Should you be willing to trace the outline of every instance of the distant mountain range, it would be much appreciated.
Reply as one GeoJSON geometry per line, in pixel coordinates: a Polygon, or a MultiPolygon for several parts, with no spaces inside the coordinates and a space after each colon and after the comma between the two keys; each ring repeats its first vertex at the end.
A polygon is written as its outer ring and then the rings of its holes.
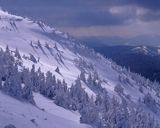
{"type": "Polygon", "coordinates": [[[138,73],[153,81],[155,80],[159,82],[160,82],[160,48],[158,47],[146,46],[142,45],[134,46],[128,46],[124,45],[110,46],[103,44],[98,44],[97,42],[97,45],[93,44],[89,43],[91,44],[87,44],[88,46],[93,48],[98,52],[102,54],[108,58],[110,58],[118,64],[127,68],[130,68],[131,71],[134,72],[138,73]]]}

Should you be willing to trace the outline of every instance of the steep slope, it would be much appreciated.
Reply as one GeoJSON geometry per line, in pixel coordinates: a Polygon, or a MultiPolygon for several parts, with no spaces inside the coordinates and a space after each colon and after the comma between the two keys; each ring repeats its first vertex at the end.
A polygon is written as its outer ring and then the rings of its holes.
{"type": "MultiPolygon", "coordinates": [[[[114,92],[114,86],[118,85],[119,79],[119,74],[114,68],[113,70],[114,64],[107,60],[100,55],[96,54],[91,50],[86,48],[82,45],[78,44],[78,42],[72,42],[67,35],[54,29],[47,26],[39,22],[34,22],[24,18],[11,15],[5,12],[1,11],[0,30],[0,47],[5,48],[7,44],[13,51],[17,48],[21,53],[23,57],[22,63],[27,67],[31,67],[34,63],[36,68],[41,67],[42,71],[46,72],[50,71],[57,76],[56,77],[62,80],[65,79],[69,87],[73,83],[76,78],[80,75],[81,70],[85,70],[86,74],[90,73],[98,72],[101,78],[103,82],[104,86],[112,92],[114,92]],[[58,73],[54,70],[59,66],[60,73],[58,73]],[[29,56],[33,55],[37,62],[36,62],[29,56]]],[[[88,90],[94,95],[94,94],[91,90],[87,89],[88,90]]]]}
{"type": "MultiPolygon", "coordinates": [[[[95,83],[101,84],[101,86],[107,90],[110,97],[116,96],[119,101],[126,100],[128,106],[141,106],[146,113],[150,113],[156,117],[156,121],[160,115],[158,91],[159,83],[153,83],[138,75],[130,72],[123,68],[118,66],[113,62],[107,59],[82,45],[66,34],[59,31],[53,28],[51,28],[40,22],[34,22],[29,19],[9,14],[3,11],[0,11],[0,47],[4,49],[8,45],[14,55],[16,49],[18,49],[22,57],[21,63],[26,67],[32,68],[33,63],[38,70],[39,66],[43,72],[51,71],[58,79],[65,80],[69,88],[83,71],[87,79],[91,74],[95,79],[95,83]],[[152,106],[149,105],[144,102],[140,102],[149,92],[153,98],[156,108],[156,112],[152,110],[152,106]]],[[[50,101],[46,100],[44,102],[49,105],[45,106],[41,100],[44,100],[44,97],[39,96],[34,100],[40,108],[46,107],[45,108],[47,113],[52,115],[49,119],[52,121],[48,123],[54,124],[58,119],[58,121],[56,124],[58,128],[62,128],[60,121],[62,117],[66,120],[65,115],[56,117],[54,116],[52,114],[57,112],[51,110],[47,107],[51,106],[50,101]]],[[[16,106],[23,106],[20,108],[26,108],[25,114],[28,115],[29,110],[33,111],[34,117],[37,113],[44,114],[32,106],[17,101],[13,100],[9,100],[7,106],[12,106],[9,101],[17,103],[16,106]]],[[[88,94],[91,97],[95,98],[98,93],[101,93],[99,88],[95,87],[92,87],[81,80],[82,86],[88,94]]],[[[58,108],[58,111],[65,111],[69,116],[70,114],[64,110],[58,108]]],[[[61,121],[70,127],[67,121],[61,121]]],[[[20,115],[16,115],[16,121],[21,120],[17,117],[20,115]]],[[[53,105],[53,109],[58,107],[53,105]]],[[[19,109],[17,108],[13,111],[18,111],[19,109]]],[[[73,128],[81,125],[77,126],[73,124],[73,128]]],[[[7,111],[12,110],[10,107],[7,111]]],[[[10,98],[4,99],[2,101],[9,99],[10,98]]],[[[0,117],[5,117],[5,114],[0,117]]],[[[23,124],[19,124],[22,126],[23,124]]],[[[43,124],[40,126],[44,126],[43,124]]],[[[21,66],[18,67],[21,68],[21,66]]],[[[34,96],[37,97],[37,95],[34,96]]],[[[2,107],[5,108],[5,106],[2,107]]],[[[26,123],[26,121],[23,122],[26,123]]]]}
{"type": "MultiPolygon", "coordinates": [[[[54,128],[52,127],[61,128],[67,127],[70,128],[89,128],[89,126],[83,125],[79,123],[79,116],[76,114],[72,112],[56,106],[56,105],[52,103],[52,104],[45,98],[39,94],[40,95],[36,94],[35,99],[37,98],[37,100],[41,100],[41,103],[42,103],[46,106],[51,108],[46,110],[44,109],[43,111],[41,110],[42,104],[40,104],[40,107],[39,108],[27,103],[25,103],[18,101],[17,100],[6,95],[1,92],[0,93],[0,127],[2,128],[7,125],[9,124],[13,124],[17,128],[45,128],[54,128]],[[68,115],[70,117],[68,117],[64,115],[68,115]],[[56,112],[57,110],[57,114],[56,112]]],[[[39,102],[37,101],[38,102],[37,104],[39,107],[39,102]]]]}

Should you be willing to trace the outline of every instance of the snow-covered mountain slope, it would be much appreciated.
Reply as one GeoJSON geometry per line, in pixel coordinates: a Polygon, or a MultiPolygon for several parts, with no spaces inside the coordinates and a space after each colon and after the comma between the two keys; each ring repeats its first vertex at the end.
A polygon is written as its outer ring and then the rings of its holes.
{"type": "MultiPolygon", "coordinates": [[[[62,80],[65,79],[69,87],[73,83],[80,73],[83,68],[86,74],[90,72],[94,73],[96,70],[100,76],[103,82],[103,86],[108,89],[111,93],[114,93],[114,88],[119,82],[119,73],[113,68],[114,64],[101,56],[96,54],[90,50],[81,45],[75,43],[78,42],[72,42],[67,35],[59,31],[49,27],[40,22],[34,22],[28,19],[16,16],[11,15],[5,12],[1,11],[0,28],[0,47],[5,48],[7,44],[13,51],[17,48],[22,53],[20,54],[24,56],[22,62],[27,67],[31,67],[34,63],[36,68],[41,67],[42,71],[46,72],[50,71],[57,76],[56,77],[62,80]],[[32,54],[37,61],[36,63],[31,60],[31,56],[32,54]],[[60,70],[60,73],[57,73],[55,70],[58,66],[60,70]]],[[[95,93],[86,86],[82,86],[92,95],[95,93]]]]}
{"type": "MultiPolygon", "coordinates": [[[[57,44],[57,40],[53,40],[52,38],[59,38],[58,41],[61,41],[60,35],[62,34],[60,32],[45,26],[41,23],[40,22],[34,23],[34,22],[27,19],[23,19],[22,17],[13,16],[6,13],[0,12],[1,16],[0,25],[0,36],[1,34],[0,43],[1,47],[6,47],[7,44],[10,48],[16,49],[14,48],[20,49],[21,53],[25,54],[26,56],[30,56],[31,53],[37,60],[39,57],[39,62],[36,67],[41,67],[43,71],[50,71],[54,72],[57,66],[60,67],[61,73],[64,75],[62,76],[58,74],[56,75],[61,78],[68,76],[68,82],[71,82],[74,77],[77,77],[74,72],[79,73],[79,70],[73,65],[74,57],[75,59],[75,54],[74,54],[67,49],[64,49],[58,42],[57,44]],[[69,70],[69,67],[73,67],[71,68],[69,70]]],[[[31,66],[32,64],[31,62],[23,60],[24,62],[27,66],[31,66]]]]}
{"type": "MultiPolygon", "coordinates": [[[[37,70],[40,67],[43,72],[51,71],[58,79],[65,80],[69,88],[83,70],[87,78],[89,75],[98,76],[94,82],[100,82],[103,88],[105,88],[110,96],[116,96],[120,101],[125,98],[129,105],[138,106],[142,106],[145,112],[149,112],[153,114],[158,119],[160,113],[159,104],[160,99],[159,98],[156,91],[157,83],[154,84],[140,76],[132,73],[123,68],[118,66],[113,62],[107,59],[82,45],[77,41],[76,41],[66,34],[59,31],[53,28],[49,27],[44,24],[40,22],[35,22],[29,19],[9,14],[3,11],[0,11],[0,47],[5,48],[7,44],[12,51],[13,55],[16,49],[18,49],[23,57],[21,61],[25,67],[30,67],[34,64],[37,70]],[[152,111],[152,108],[144,103],[141,103],[140,100],[144,98],[147,93],[149,92],[154,99],[156,103],[156,113],[152,111]],[[55,70],[58,66],[59,71],[55,70]]],[[[6,97],[2,94],[0,94],[2,99],[0,101],[4,102],[9,100],[2,108],[7,112],[0,117],[4,119],[2,121],[8,120],[22,122],[19,127],[28,123],[29,124],[25,126],[33,125],[31,127],[41,124],[41,128],[42,127],[50,126],[49,123],[56,125],[57,128],[61,128],[63,126],[68,127],[72,127],[77,128],[81,126],[77,120],[80,117],[75,114],[51,104],[51,102],[40,95],[35,93],[35,101],[37,106],[45,109],[45,113],[39,110],[31,105],[22,103],[13,99],[9,97],[6,97]],[[15,118],[13,119],[11,111],[14,106],[22,106],[23,109],[15,108],[14,112],[16,112],[15,118]],[[22,117],[16,114],[18,113],[27,115],[27,121],[24,121],[22,117]],[[45,117],[45,114],[49,121],[44,125],[42,121],[42,117],[45,117]],[[63,113],[63,115],[57,116],[61,110],[63,113]],[[37,119],[32,120],[30,116],[32,116],[37,119]],[[71,116],[71,118],[67,118],[66,115],[71,116]],[[72,116],[76,118],[75,120],[72,120],[72,116]],[[25,107],[25,113],[23,112],[25,107]]],[[[89,86],[84,82],[82,82],[82,86],[88,94],[91,98],[91,96],[95,97],[99,91],[94,88],[89,86]]]]}
{"type": "Polygon", "coordinates": [[[89,126],[85,125],[79,123],[79,115],[68,110],[56,106],[55,104],[51,103],[50,102],[50,101],[39,94],[35,94],[35,99],[37,99],[37,103],[38,107],[36,107],[30,104],[21,102],[15,99],[0,92],[0,127],[3,128],[7,125],[10,124],[14,125],[17,128],[45,128],[65,128],[63,127],[72,128],[90,128],[89,126]],[[44,107],[48,107],[46,108],[44,110],[44,107]],[[43,112],[42,110],[43,107],[43,112]]]}
{"type": "Polygon", "coordinates": [[[159,56],[159,48],[158,47],[154,47],[142,46],[139,46],[132,48],[131,51],[132,52],[136,54],[140,54],[150,56],[159,56]]]}

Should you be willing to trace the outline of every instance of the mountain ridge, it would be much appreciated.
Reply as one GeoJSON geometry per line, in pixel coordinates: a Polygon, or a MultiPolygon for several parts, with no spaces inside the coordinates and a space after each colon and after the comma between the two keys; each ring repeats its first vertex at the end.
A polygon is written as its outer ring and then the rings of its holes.
{"type": "MultiPolygon", "coordinates": [[[[69,95],[72,100],[77,99],[79,103],[72,103],[71,109],[77,109],[81,115],[80,119],[82,123],[86,123],[95,127],[99,127],[96,125],[107,125],[116,126],[120,125],[124,128],[131,125],[130,124],[123,123],[127,126],[123,126],[122,122],[117,119],[119,122],[115,125],[113,120],[108,124],[106,114],[110,115],[111,117],[110,112],[114,112],[111,107],[108,112],[104,113],[104,106],[97,106],[101,103],[96,103],[96,101],[99,98],[103,100],[109,95],[113,101],[110,105],[117,104],[117,108],[114,109],[124,110],[124,108],[132,110],[131,109],[132,104],[136,109],[139,105],[144,109],[144,113],[150,113],[154,116],[156,120],[160,119],[156,117],[160,114],[158,92],[157,88],[159,89],[159,83],[153,83],[137,74],[131,72],[126,69],[121,67],[117,65],[112,61],[103,57],[101,54],[97,53],[93,50],[86,47],[80,43],[74,40],[72,37],[65,33],[59,31],[46,25],[41,22],[35,22],[29,19],[16,16],[0,11],[0,46],[3,50],[7,46],[6,50],[4,53],[5,55],[8,51],[14,57],[16,61],[20,61],[22,65],[18,65],[19,69],[28,68],[32,70],[28,73],[36,72],[37,74],[37,70],[44,73],[46,78],[51,77],[51,80],[53,79],[52,74],[54,74],[56,78],[60,80],[55,82],[58,90],[62,83],[62,88],[67,97],[69,93],[69,95]],[[88,104],[89,108],[86,106],[83,108],[83,102],[86,103],[85,99],[81,100],[81,98],[85,98],[87,97],[88,104]],[[156,113],[154,110],[153,106],[150,106],[153,102],[156,107],[156,113]],[[77,92],[77,94],[70,92],[70,90],[76,91],[80,91],[81,93],[77,92]],[[104,119],[99,115],[104,114],[104,119]],[[126,107],[124,107],[124,103],[128,103],[126,107]],[[18,59],[19,53],[21,58],[22,59],[18,59]],[[79,98],[78,96],[82,94],[80,93],[84,94],[79,98]],[[14,55],[19,52],[18,56],[14,55]],[[41,71],[37,69],[42,68],[41,71]],[[148,104],[148,100],[151,101],[148,104]],[[88,110],[91,113],[87,113],[88,110]],[[94,117],[93,121],[91,117],[94,117]],[[77,108],[81,106],[82,108],[77,108]],[[103,109],[99,109],[102,107],[103,109]]],[[[64,98],[59,104],[59,99],[55,99],[57,105],[62,107],[66,107],[65,104],[61,104],[61,102],[67,102],[65,98],[60,96],[59,92],[54,91],[53,94],[56,93],[57,97],[47,97],[51,100],[58,97],[64,98]]],[[[46,98],[49,91],[53,91],[52,88],[47,89],[41,91],[47,91],[46,98]]],[[[70,105],[68,105],[66,109],[70,109],[70,105]]],[[[131,116],[127,111],[129,117],[131,118],[132,114],[131,116]]],[[[147,120],[151,117],[146,116],[147,120]]],[[[46,84],[51,81],[45,81],[46,84]]],[[[39,91],[35,86],[34,89],[39,91]]],[[[121,117],[124,114],[120,113],[121,117]]],[[[5,79],[1,81],[6,82],[5,79]]],[[[35,123],[34,119],[31,121],[35,123]]],[[[104,126],[98,126],[101,127],[106,127],[104,126]]],[[[107,99],[110,101],[110,98],[107,99]]],[[[117,114],[119,111],[117,110],[117,114]]]]}

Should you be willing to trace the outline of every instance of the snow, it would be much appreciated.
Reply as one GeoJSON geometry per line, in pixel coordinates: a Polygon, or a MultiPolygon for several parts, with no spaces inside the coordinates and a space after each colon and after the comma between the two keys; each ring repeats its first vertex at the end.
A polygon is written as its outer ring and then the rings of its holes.
{"type": "Polygon", "coordinates": [[[96,94],[85,84],[82,80],[82,87],[91,99],[91,97],[95,98],[96,96],[96,94]]]}
{"type": "Polygon", "coordinates": [[[34,97],[35,95],[36,102],[38,106],[36,107],[28,103],[22,102],[15,99],[0,92],[0,128],[3,128],[5,125],[12,124],[16,126],[16,128],[61,128],[65,128],[63,127],[70,128],[90,128],[90,126],[85,125],[78,122],[79,115],[70,111],[66,110],[51,103],[51,101],[50,101],[39,94],[35,94],[34,97]],[[45,112],[38,108],[38,107],[46,107],[45,108],[45,112]],[[37,99],[41,98],[41,101],[37,99]]]}
{"type": "Polygon", "coordinates": [[[145,55],[149,54],[149,49],[145,46],[138,46],[138,47],[131,49],[136,52],[145,54],[145,55]]]}
{"type": "MultiPolygon", "coordinates": [[[[67,36],[64,37],[64,33],[57,30],[48,26],[47,26],[40,22],[34,22],[26,18],[11,15],[6,12],[1,11],[0,14],[2,18],[1,17],[0,24],[0,46],[4,49],[7,45],[13,50],[17,49],[16,48],[20,50],[21,55],[29,56],[29,54],[33,54],[36,59],[39,57],[40,58],[39,62],[35,64],[35,63],[31,62],[33,61],[22,59],[24,66],[31,68],[34,63],[37,70],[40,66],[43,72],[51,71],[56,77],[57,78],[61,80],[65,79],[65,80],[68,85],[68,87],[70,87],[80,73],[80,69],[76,66],[74,60],[77,59],[82,58],[89,64],[93,64],[94,68],[98,73],[101,79],[103,79],[109,83],[105,84],[104,82],[102,86],[107,89],[107,90],[111,95],[115,95],[114,88],[119,82],[119,72],[115,70],[113,66],[114,64],[109,61],[110,60],[105,59],[99,55],[96,58],[92,56],[91,57],[82,53],[83,54],[78,54],[68,49],[68,45],[72,43],[71,41],[67,40],[67,36]],[[52,53],[45,47],[46,43],[48,44],[51,49],[52,47],[52,53]],[[54,71],[58,66],[62,75],[61,75],[54,71]],[[11,25],[10,21],[14,21],[15,25],[16,23],[16,31],[12,25],[11,25]],[[39,41],[41,45],[41,48],[37,46],[39,41]],[[67,46],[62,43],[63,42],[68,42],[67,46]],[[55,44],[57,46],[58,50],[55,48],[55,44]],[[15,20],[21,18],[23,20],[15,20]],[[32,41],[32,45],[35,47],[30,46],[32,41]],[[60,61],[62,60],[63,62],[60,61]]],[[[93,91],[84,84],[83,83],[83,87],[90,96],[95,95],[93,91]]],[[[125,87],[126,92],[131,92],[133,91],[132,87],[126,86],[128,87],[125,87]]],[[[137,47],[137,49],[145,50],[146,52],[147,48],[148,47],[143,46],[141,47],[137,47]]],[[[93,72],[90,69],[89,72],[93,72]]]]}
{"type": "MultiPolygon", "coordinates": [[[[77,55],[71,51],[60,44],[61,40],[65,40],[63,38],[64,35],[60,35],[63,34],[63,33],[56,30],[47,26],[43,25],[43,29],[39,24],[41,23],[34,22],[25,18],[20,17],[11,15],[6,12],[1,11],[0,16],[1,16],[0,23],[0,47],[4,49],[5,49],[6,45],[8,45],[13,52],[16,48],[20,50],[21,55],[25,55],[25,56],[29,57],[29,54],[33,54],[36,59],[40,58],[40,59],[39,63],[36,63],[36,64],[29,60],[23,59],[22,61],[24,66],[27,67],[31,68],[34,63],[37,70],[40,66],[43,72],[51,71],[56,77],[57,78],[61,80],[65,79],[65,80],[68,85],[70,88],[72,84],[77,78],[80,73],[80,70],[75,66],[74,61],[77,57],[77,55]],[[12,19],[16,25],[16,31],[13,27],[10,22],[12,19]],[[58,74],[55,70],[58,66],[62,75],[58,74]],[[51,49],[52,47],[52,55],[51,52],[45,46],[47,43],[51,49]],[[38,47],[38,43],[39,41],[42,47],[42,48],[38,47]],[[24,20],[19,21],[19,19],[17,22],[16,18],[20,18],[24,20]],[[57,33],[57,38],[53,33],[57,33]],[[57,46],[58,50],[55,48],[55,44],[57,46]],[[31,46],[31,41],[32,43],[34,47],[31,46]],[[45,28],[45,33],[44,31],[45,28]],[[62,60],[63,62],[60,61],[62,60]]],[[[65,39],[67,38],[65,35],[65,39]]]]}
{"type": "MultiPolygon", "coordinates": [[[[21,18],[23,17],[16,16],[9,14],[6,12],[0,11],[1,20],[0,21],[0,47],[5,48],[7,44],[12,50],[19,49],[21,54],[24,55],[29,56],[29,54],[33,54],[36,59],[39,57],[40,61],[36,64],[31,61],[27,59],[27,60],[23,59],[23,64],[27,67],[31,68],[34,63],[37,70],[40,66],[43,72],[51,71],[51,72],[57,76],[55,77],[61,80],[65,79],[65,80],[68,85],[68,87],[70,87],[72,83],[73,83],[80,73],[80,69],[76,66],[74,60],[76,59],[83,58],[88,64],[91,63],[93,64],[94,68],[98,73],[100,75],[101,79],[107,80],[109,84],[103,83],[103,87],[107,89],[111,94],[116,93],[114,92],[114,88],[119,82],[119,72],[118,72],[113,68],[113,64],[109,61],[101,57],[86,57],[89,55],[81,54],[77,54],[68,49],[62,42],[69,42],[70,44],[73,43],[66,39],[66,35],[64,38],[64,33],[57,30],[48,26],[47,26],[40,22],[34,22],[26,18],[21,18]],[[46,43],[52,48],[52,53],[45,47],[46,43]],[[15,24],[17,29],[15,31],[15,28],[11,25],[10,21],[13,21],[15,24]],[[58,74],[55,70],[58,66],[62,75],[58,74]],[[41,45],[41,48],[37,46],[39,41],[41,45]],[[58,50],[55,48],[55,44],[57,46],[58,50]],[[31,46],[31,41],[32,43],[34,47],[31,46]],[[21,20],[15,20],[17,19],[23,19],[21,20]],[[60,61],[62,60],[63,62],[60,61]]],[[[91,95],[95,95],[94,94],[89,88],[84,86],[85,90],[91,95]]],[[[143,46],[141,47],[137,47],[137,49],[140,49],[146,52],[147,48],[147,47],[143,46]]],[[[131,89],[127,87],[126,91],[132,90],[132,87],[131,89]]]]}
{"type": "Polygon", "coordinates": [[[75,123],[79,123],[80,119],[80,116],[78,112],[76,113],[77,112],[67,110],[54,104],[53,101],[46,98],[40,94],[38,93],[34,93],[34,99],[36,103],[36,104],[40,109],[44,109],[44,111],[46,111],[48,113],[64,118],[64,119],[74,121],[75,123]]]}
{"type": "MultiPolygon", "coordinates": [[[[38,63],[33,63],[33,62],[28,59],[23,58],[22,62],[25,67],[31,68],[33,64],[35,64],[36,70],[40,67],[43,72],[51,71],[58,79],[66,81],[68,88],[72,85],[77,78],[81,71],[80,70],[75,63],[76,58],[78,60],[82,57],[86,63],[93,65],[93,69],[85,68],[86,72],[93,73],[95,70],[99,75],[100,79],[106,81],[101,84],[108,92],[110,96],[116,95],[118,98],[118,94],[114,91],[114,87],[119,84],[124,88],[124,92],[126,95],[129,94],[131,95],[131,99],[134,103],[138,104],[138,99],[143,98],[145,94],[150,90],[145,88],[145,93],[143,94],[139,91],[139,87],[137,82],[132,79],[131,76],[125,76],[129,79],[130,83],[121,83],[119,79],[119,75],[127,75],[122,72],[122,68],[118,66],[111,61],[105,58],[100,55],[93,54],[93,55],[86,54],[86,49],[80,54],[75,52],[68,48],[73,42],[67,39],[69,37],[61,32],[55,29],[45,25],[39,22],[34,22],[29,19],[17,16],[14,16],[6,12],[0,11],[0,47],[4,49],[8,45],[13,52],[16,48],[20,51],[21,55],[29,56],[31,53],[37,60],[39,56],[40,58],[38,63]],[[62,75],[61,75],[54,71],[58,66],[62,75]],[[46,47],[45,47],[47,43],[51,49],[50,52],[46,47]],[[41,47],[37,46],[40,41],[41,47]],[[16,27],[11,24],[15,23],[16,27]],[[32,41],[33,46],[30,45],[32,41]],[[54,47],[57,46],[58,50],[54,47]]],[[[39,127],[46,128],[54,127],[59,128],[65,128],[63,127],[72,128],[84,128],[88,126],[81,125],[79,122],[80,115],[74,112],[66,110],[56,105],[48,99],[37,93],[34,93],[34,97],[37,105],[37,108],[32,105],[18,101],[10,97],[0,93],[0,127],[3,127],[6,123],[10,122],[16,125],[16,121],[20,122],[17,126],[17,128],[22,128],[20,127],[28,128],[32,128],[37,127],[30,120],[34,118],[39,127]],[[45,111],[39,110],[43,108],[45,109],[45,111]],[[47,118],[47,120],[43,119],[47,118]]],[[[88,94],[90,96],[97,96],[86,84],[82,82],[82,86],[88,94]]],[[[148,48],[144,46],[135,48],[134,50],[141,51],[148,54],[148,48]]],[[[155,96],[155,92],[150,91],[155,99],[160,99],[155,96]]]]}

